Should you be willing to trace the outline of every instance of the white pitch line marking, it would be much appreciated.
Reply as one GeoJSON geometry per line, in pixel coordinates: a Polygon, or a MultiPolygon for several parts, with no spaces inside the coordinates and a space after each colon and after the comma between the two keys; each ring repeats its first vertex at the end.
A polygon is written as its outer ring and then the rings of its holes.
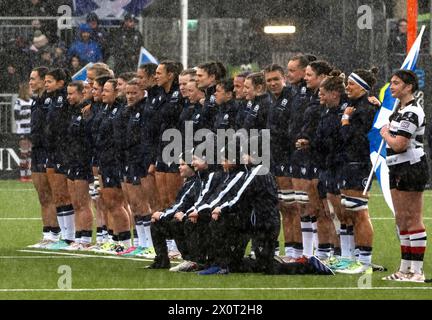
{"type": "Polygon", "coordinates": [[[69,259],[67,258],[74,259],[81,259],[84,257],[66,256],[39,256],[36,255],[32,256],[0,256],[0,259],[69,259]]]}
{"type": "Polygon", "coordinates": [[[34,253],[49,254],[67,256],[72,256],[84,258],[102,258],[109,259],[124,260],[128,260],[145,262],[145,261],[149,262],[153,261],[153,260],[141,258],[132,258],[116,256],[95,255],[77,254],[73,253],[59,252],[46,251],[28,250],[18,250],[19,252],[34,253]]]}
{"type": "MultiPolygon", "coordinates": [[[[123,260],[127,260],[145,262],[153,262],[153,260],[151,259],[141,258],[125,257],[117,256],[97,255],[77,254],[73,253],[59,252],[46,251],[30,250],[17,250],[18,252],[33,253],[49,254],[56,255],[60,255],[65,257],[70,256],[72,256],[84,258],[101,258],[106,259],[123,260]]],[[[181,261],[171,261],[171,264],[177,264],[181,263],[181,261]]]]}
{"type": "Polygon", "coordinates": [[[386,291],[393,290],[391,291],[401,290],[414,290],[427,291],[432,290],[432,287],[373,287],[369,288],[347,287],[317,287],[303,288],[298,288],[90,288],[68,289],[25,289],[27,288],[19,289],[0,289],[0,292],[72,292],[90,292],[113,291],[133,291],[137,292],[156,291],[172,291],[176,292],[181,291],[358,291],[364,290],[369,291],[386,291]]]}

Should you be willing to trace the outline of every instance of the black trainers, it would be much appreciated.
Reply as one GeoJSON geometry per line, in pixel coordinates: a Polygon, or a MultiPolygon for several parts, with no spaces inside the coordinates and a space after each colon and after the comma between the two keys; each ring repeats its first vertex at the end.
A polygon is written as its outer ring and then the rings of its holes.
{"type": "Polygon", "coordinates": [[[147,265],[147,269],[170,269],[171,265],[170,266],[170,261],[168,257],[166,258],[160,258],[156,257],[153,263],[148,266],[147,265]]]}

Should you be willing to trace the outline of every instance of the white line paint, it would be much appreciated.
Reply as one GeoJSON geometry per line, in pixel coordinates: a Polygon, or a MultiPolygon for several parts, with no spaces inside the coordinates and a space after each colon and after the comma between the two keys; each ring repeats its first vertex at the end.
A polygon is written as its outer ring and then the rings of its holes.
{"type": "Polygon", "coordinates": [[[0,292],[73,292],[90,292],[113,291],[132,291],[136,292],[169,291],[177,292],[182,291],[255,291],[397,291],[412,290],[427,291],[432,290],[432,287],[373,287],[369,288],[347,287],[311,287],[309,288],[90,288],[68,289],[25,289],[27,288],[19,289],[0,289],[0,292]]]}
{"type": "Polygon", "coordinates": [[[0,259],[41,259],[69,259],[67,258],[74,259],[83,259],[83,257],[67,256],[40,256],[34,255],[32,256],[0,256],[0,259]]]}
{"type": "MultiPolygon", "coordinates": [[[[64,257],[68,257],[68,256],[72,257],[89,258],[99,258],[106,259],[123,260],[127,260],[145,262],[153,262],[153,260],[151,259],[141,258],[125,257],[113,255],[110,256],[108,255],[80,254],[73,253],[59,252],[48,251],[28,250],[17,250],[18,252],[33,253],[48,254],[55,255],[59,255],[64,257]]],[[[171,261],[171,264],[177,264],[181,263],[181,261],[171,261]]]]}
{"type": "Polygon", "coordinates": [[[41,218],[31,218],[19,217],[13,218],[15,217],[8,217],[6,218],[0,218],[0,220],[5,221],[32,221],[41,220],[41,218]]]}
{"type": "Polygon", "coordinates": [[[145,262],[145,261],[149,262],[154,260],[139,258],[133,258],[117,256],[98,255],[82,254],[71,253],[61,252],[43,251],[31,250],[18,250],[18,252],[34,253],[47,254],[66,256],[71,256],[85,258],[100,258],[107,259],[124,260],[128,260],[145,262]]]}

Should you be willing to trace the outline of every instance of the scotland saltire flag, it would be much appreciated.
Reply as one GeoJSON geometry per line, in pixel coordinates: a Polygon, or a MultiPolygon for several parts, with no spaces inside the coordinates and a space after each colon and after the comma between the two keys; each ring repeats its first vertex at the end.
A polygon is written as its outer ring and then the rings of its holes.
{"type": "Polygon", "coordinates": [[[159,64],[158,60],[150,53],[143,47],[141,47],[139,59],[138,63],[138,67],[143,64],[148,63],[150,63],[159,64]]]}
{"type": "MultiPolygon", "coordinates": [[[[398,104],[400,102],[391,96],[390,85],[389,83],[381,90],[380,99],[382,101],[382,105],[378,113],[376,114],[373,127],[369,133],[370,151],[370,157],[373,164],[376,164],[375,173],[387,204],[394,214],[394,207],[392,201],[390,190],[389,173],[389,169],[386,163],[386,150],[385,146],[381,147],[383,140],[380,134],[380,129],[389,122],[389,118],[398,104]],[[382,152],[379,153],[380,147],[382,152]]],[[[419,35],[412,47],[400,69],[415,71],[419,55],[422,37],[426,26],[423,26],[419,35]]]]}
{"type": "Polygon", "coordinates": [[[95,12],[101,19],[109,17],[116,18],[121,18],[127,13],[139,15],[145,7],[152,3],[152,0],[73,0],[75,16],[85,16],[91,12],[95,12]]]}
{"type": "Polygon", "coordinates": [[[75,81],[85,81],[87,78],[87,68],[91,67],[94,64],[92,63],[88,63],[87,65],[80,70],[75,74],[72,76],[72,80],[75,81]]]}

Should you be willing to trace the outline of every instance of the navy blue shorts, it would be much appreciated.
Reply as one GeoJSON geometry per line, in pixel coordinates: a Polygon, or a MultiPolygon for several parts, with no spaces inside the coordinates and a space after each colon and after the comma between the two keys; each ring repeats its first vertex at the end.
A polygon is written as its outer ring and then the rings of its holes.
{"type": "Polygon", "coordinates": [[[286,163],[272,163],[271,168],[271,172],[274,176],[279,177],[290,177],[290,169],[288,164],[286,163]]]}
{"type": "MultiPolygon", "coordinates": [[[[345,163],[341,171],[340,178],[338,182],[338,188],[341,190],[352,190],[363,191],[366,186],[369,175],[372,168],[370,162],[366,163],[355,162],[345,163]]],[[[370,185],[368,191],[371,187],[370,185]]]]}
{"type": "Polygon", "coordinates": [[[101,166],[100,169],[100,174],[102,178],[102,184],[104,188],[121,188],[121,183],[123,182],[122,175],[122,170],[118,168],[120,167],[114,166],[101,166]]]}
{"type": "Polygon", "coordinates": [[[94,177],[93,175],[91,166],[90,165],[85,167],[77,166],[73,166],[68,169],[67,176],[68,179],[74,181],[78,180],[82,180],[86,181],[90,183],[94,181],[94,177]]]}
{"type": "Polygon", "coordinates": [[[162,161],[157,161],[156,164],[156,170],[157,172],[166,173],[179,173],[179,165],[175,163],[172,163],[169,165],[162,161]]]}
{"type": "Polygon", "coordinates": [[[47,154],[45,150],[41,149],[33,149],[31,155],[31,171],[35,173],[46,173],[47,163],[47,154]]]}
{"type": "Polygon", "coordinates": [[[58,174],[67,175],[69,168],[66,164],[65,157],[61,154],[55,153],[52,158],[52,161],[54,165],[54,169],[56,174],[58,174]]]}
{"type": "MultiPolygon", "coordinates": [[[[324,195],[329,194],[340,195],[340,191],[338,187],[338,182],[340,179],[340,173],[339,173],[335,170],[324,170],[326,171],[321,171],[319,175],[319,182],[321,185],[322,191],[324,195]]],[[[327,196],[325,196],[321,198],[325,198],[327,196]]]]}
{"type": "Polygon", "coordinates": [[[138,164],[133,164],[128,166],[128,169],[126,177],[126,181],[128,184],[137,185],[141,185],[141,179],[146,177],[148,173],[148,167],[146,168],[138,164]]]}
{"type": "Polygon", "coordinates": [[[429,179],[429,170],[427,161],[425,156],[423,156],[420,162],[412,165],[408,162],[392,166],[390,166],[390,189],[395,189],[399,191],[414,192],[423,192],[429,179]]]}

